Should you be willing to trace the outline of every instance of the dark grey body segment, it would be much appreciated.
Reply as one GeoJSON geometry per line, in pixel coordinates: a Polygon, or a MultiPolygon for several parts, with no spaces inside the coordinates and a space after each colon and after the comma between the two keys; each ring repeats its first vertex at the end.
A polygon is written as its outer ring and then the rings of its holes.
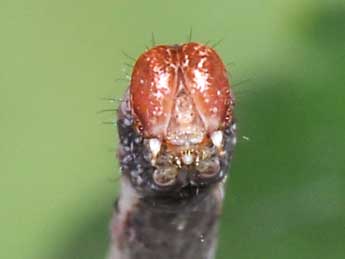
{"type": "MultiPolygon", "coordinates": [[[[221,210],[223,191],[222,183],[209,189],[199,190],[198,194],[191,195],[187,198],[175,199],[153,199],[139,198],[132,204],[133,206],[127,209],[121,206],[116,209],[112,226],[113,238],[112,249],[108,259],[151,259],[155,258],[168,259],[213,259],[214,257],[217,240],[218,220],[221,210]]],[[[129,193],[123,193],[120,195],[126,195],[129,193]]],[[[190,191],[195,193],[196,189],[190,191]]]]}

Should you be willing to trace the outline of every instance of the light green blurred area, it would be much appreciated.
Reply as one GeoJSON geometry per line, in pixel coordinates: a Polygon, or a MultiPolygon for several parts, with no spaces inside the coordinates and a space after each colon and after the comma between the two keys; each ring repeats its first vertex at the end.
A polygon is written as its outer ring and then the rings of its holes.
{"type": "Polygon", "coordinates": [[[154,32],[157,43],[172,44],[186,41],[191,27],[194,41],[215,43],[223,38],[217,49],[229,67],[237,99],[236,112],[239,130],[239,141],[233,161],[221,227],[218,259],[272,258],[345,258],[345,163],[343,158],[345,149],[345,1],[271,0],[255,1],[84,1],[0,0],[0,7],[0,197],[0,258],[19,259],[104,258],[108,240],[108,223],[117,192],[119,171],[115,156],[116,142],[116,129],[110,125],[102,125],[103,121],[112,122],[115,118],[113,113],[96,113],[103,109],[114,109],[118,105],[102,100],[102,97],[121,97],[127,86],[126,82],[121,80],[129,74],[132,61],[120,52],[136,57],[151,44],[151,33],[154,32]]]}

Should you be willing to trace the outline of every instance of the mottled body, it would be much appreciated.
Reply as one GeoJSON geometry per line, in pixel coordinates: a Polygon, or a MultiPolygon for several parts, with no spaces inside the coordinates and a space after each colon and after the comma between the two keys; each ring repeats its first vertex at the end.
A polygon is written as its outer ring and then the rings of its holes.
{"type": "Polygon", "coordinates": [[[112,241],[111,250],[109,254],[109,259],[150,259],[154,258],[171,259],[213,259],[215,255],[217,241],[218,223],[218,218],[221,212],[221,208],[223,192],[223,185],[221,184],[205,190],[201,190],[191,189],[189,197],[176,199],[156,199],[134,196],[130,193],[136,191],[125,185],[131,185],[123,179],[122,191],[119,204],[123,198],[132,206],[117,206],[112,223],[112,241]],[[128,195],[132,200],[123,197],[128,195]]]}
{"type": "Polygon", "coordinates": [[[197,43],[188,43],[183,45],[165,46],[157,46],[141,55],[134,66],[130,88],[126,93],[118,112],[118,128],[120,143],[118,152],[122,175],[122,188],[111,225],[112,237],[111,247],[109,255],[109,259],[147,259],[155,258],[178,259],[214,259],[217,236],[217,224],[222,205],[224,184],[236,141],[235,133],[236,129],[232,113],[233,101],[224,65],[213,49],[197,43]]]}

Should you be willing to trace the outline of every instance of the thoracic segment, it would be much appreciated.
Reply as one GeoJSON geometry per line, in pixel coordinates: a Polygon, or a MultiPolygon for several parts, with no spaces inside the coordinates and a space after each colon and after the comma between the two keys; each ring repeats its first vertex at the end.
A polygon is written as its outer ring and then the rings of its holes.
{"type": "Polygon", "coordinates": [[[235,133],[236,129],[234,121],[230,123],[223,130],[217,131],[209,136],[209,141],[196,145],[192,145],[186,149],[183,145],[180,150],[174,146],[171,150],[167,144],[156,138],[146,139],[137,131],[129,103],[128,95],[126,95],[120,107],[118,117],[118,125],[120,141],[119,155],[121,164],[122,173],[130,179],[134,187],[140,190],[144,193],[151,193],[162,192],[173,194],[177,194],[185,187],[189,185],[196,186],[205,186],[222,180],[225,176],[228,170],[230,160],[236,140],[235,133]]]}

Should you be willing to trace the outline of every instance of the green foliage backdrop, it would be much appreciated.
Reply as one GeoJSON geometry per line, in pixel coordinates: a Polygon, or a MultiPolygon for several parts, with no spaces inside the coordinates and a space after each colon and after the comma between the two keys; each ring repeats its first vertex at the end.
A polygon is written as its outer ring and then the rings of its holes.
{"type": "Polygon", "coordinates": [[[233,162],[221,226],[218,259],[276,258],[345,258],[345,164],[344,160],[345,142],[345,2],[316,0],[260,1],[129,1],[121,0],[87,1],[0,0],[0,7],[0,205],[0,258],[17,259],[97,259],[104,257],[107,245],[108,222],[117,192],[119,171],[115,155],[116,139],[115,128],[101,122],[114,120],[114,113],[96,113],[103,109],[113,109],[116,105],[100,99],[104,97],[121,97],[128,84],[122,80],[131,70],[126,64],[133,61],[123,55],[122,50],[135,58],[149,45],[152,31],[158,43],[171,44],[187,41],[190,28],[193,28],[193,40],[202,42],[224,40],[216,48],[229,66],[237,98],[236,112],[239,129],[239,142],[233,162]]]}

